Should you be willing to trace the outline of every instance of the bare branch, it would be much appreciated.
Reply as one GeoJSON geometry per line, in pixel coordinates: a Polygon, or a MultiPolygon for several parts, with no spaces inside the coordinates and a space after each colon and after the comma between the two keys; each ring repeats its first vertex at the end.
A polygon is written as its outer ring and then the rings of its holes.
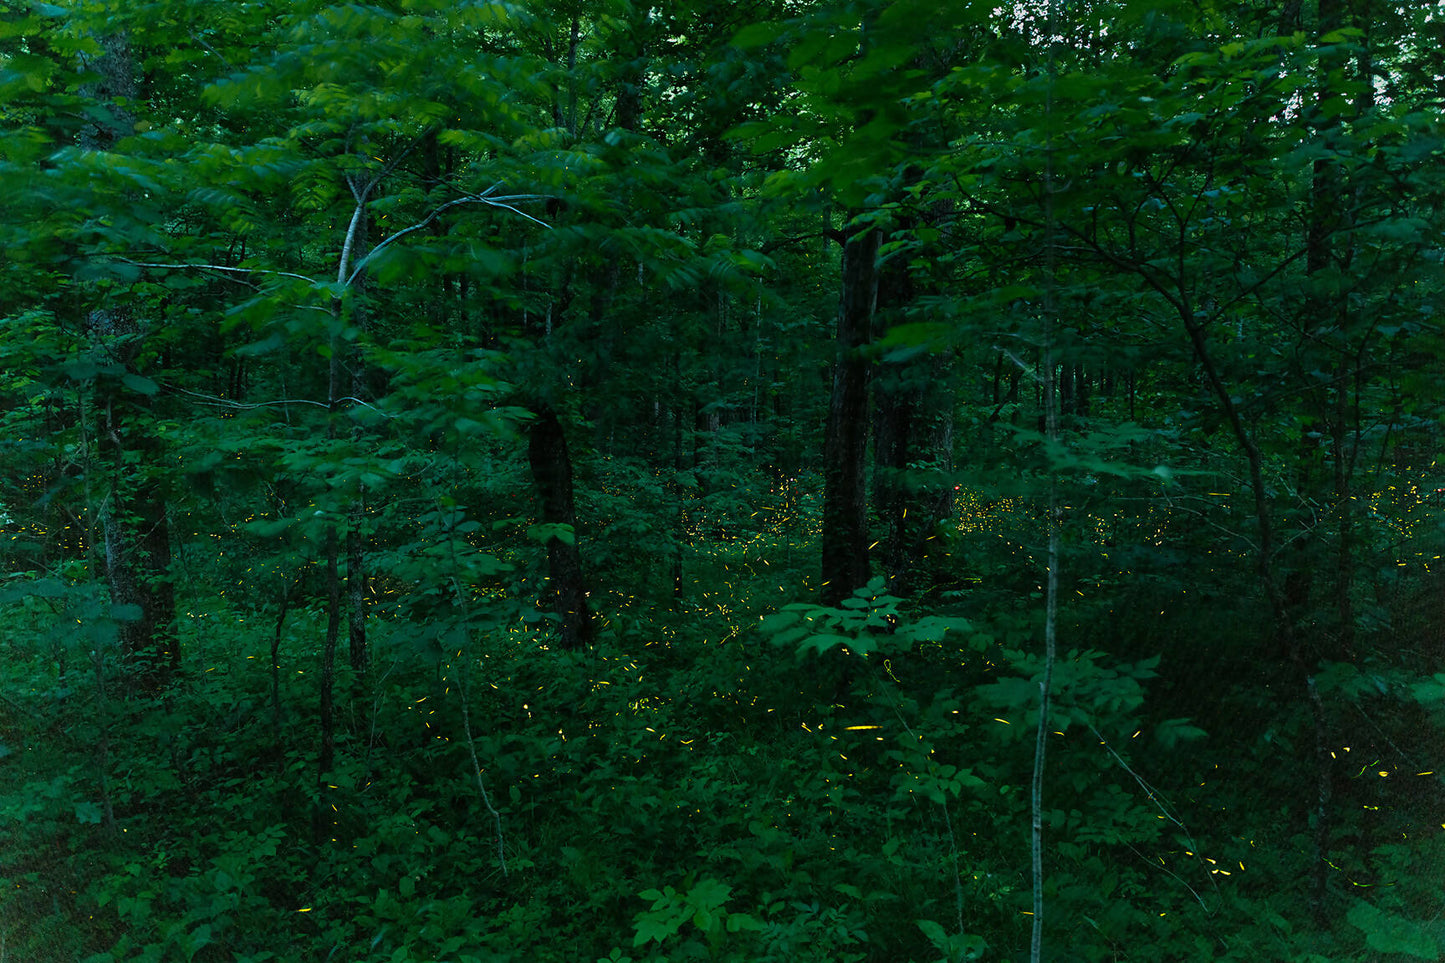
{"type": "MultiPolygon", "coordinates": [[[[309,399],[281,399],[258,402],[240,402],[167,384],[162,384],[166,389],[181,394],[200,399],[211,406],[235,410],[251,410],[269,407],[281,407],[293,405],[311,406],[326,409],[332,407],[328,403],[309,399]]],[[[335,399],[339,402],[348,402],[370,409],[387,418],[394,416],[359,398],[348,396],[335,399]]]]}
{"type": "Polygon", "coordinates": [[[387,246],[403,238],[426,228],[448,209],[465,204],[483,204],[508,210],[551,230],[550,225],[516,208],[511,204],[532,200],[546,199],[547,195],[527,194],[492,196],[500,185],[494,185],[485,191],[454,199],[438,206],[422,220],[390,235],[375,246],[365,257],[361,258],[352,272],[343,282],[350,286],[374,257],[387,246]]]}
{"type": "Polygon", "coordinates": [[[116,255],[118,261],[140,267],[173,270],[207,270],[230,274],[243,275],[257,274],[291,278],[304,281],[313,285],[320,284],[313,278],[296,273],[260,268],[241,268],[205,263],[188,263],[174,264],[139,261],[116,255]]]}

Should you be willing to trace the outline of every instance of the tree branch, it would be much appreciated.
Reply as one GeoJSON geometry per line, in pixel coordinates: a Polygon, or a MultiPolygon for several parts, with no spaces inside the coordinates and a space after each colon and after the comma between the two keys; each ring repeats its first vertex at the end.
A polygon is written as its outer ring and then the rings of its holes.
{"type": "Polygon", "coordinates": [[[192,263],[170,264],[166,263],[137,261],[123,256],[116,256],[115,260],[135,266],[147,268],[177,270],[207,270],[225,273],[242,275],[257,274],[291,278],[304,281],[312,285],[319,285],[318,281],[308,276],[290,272],[259,268],[240,268],[206,263],[196,264],[192,263]]]}
{"type": "MultiPolygon", "coordinates": [[[[389,236],[376,245],[368,254],[359,261],[349,277],[338,276],[338,281],[349,286],[377,254],[391,244],[410,234],[423,230],[448,209],[465,204],[483,204],[508,210],[549,229],[550,225],[514,207],[513,203],[531,200],[546,199],[547,195],[525,194],[492,196],[499,184],[485,191],[454,199],[438,206],[422,220],[389,236]]],[[[345,266],[345,260],[343,256],[343,271],[345,266]]]]}
{"type": "MultiPolygon", "coordinates": [[[[251,410],[268,407],[282,407],[292,405],[303,405],[329,409],[331,405],[327,403],[308,399],[281,399],[258,402],[239,402],[162,383],[162,387],[173,392],[200,399],[213,406],[237,410],[251,410]]],[[[368,408],[389,419],[394,416],[359,398],[349,396],[337,398],[337,402],[348,402],[368,408]]]]}

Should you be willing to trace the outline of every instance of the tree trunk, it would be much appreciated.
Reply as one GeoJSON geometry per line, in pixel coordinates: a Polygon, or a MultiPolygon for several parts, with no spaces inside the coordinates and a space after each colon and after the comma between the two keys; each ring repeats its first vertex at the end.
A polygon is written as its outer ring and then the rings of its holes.
{"type": "Polygon", "coordinates": [[[905,373],[885,365],[877,374],[874,384],[874,462],[873,505],[883,527],[882,544],[883,566],[892,594],[905,594],[905,573],[911,562],[905,533],[909,500],[906,474],[913,450],[914,425],[918,411],[918,393],[904,379],[905,373]]]}
{"type": "MultiPolygon", "coordinates": [[[[122,651],[144,687],[153,691],[163,687],[178,668],[179,652],[174,630],[175,607],[174,592],[167,573],[171,560],[167,512],[154,481],[141,479],[129,492],[121,480],[113,484],[101,515],[105,553],[106,578],[113,604],[133,606],[135,617],[122,622],[119,628],[122,651]]],[[[112,458],[121,459],[125,449],[118,445],[112,449],[112,458]]]]}
{"type": "Polygon", "coordinates": [[[312,841],[319,844],[327,834],[332,820],[326,800],[329,775],[334,766],[335,752],[335,657],[339,635],[342,603],[342,590],[339,572],[339,541],[335,524],[327,523],[324,551],[326,557],[327,601],[327,622],[321,662],[319,713],[320,740],[316,778],[318,797],[312,812],[312,841]]]}
{"type": "MultiPolygon", "coordinates": [[[[107,453],[113,480],[100,513],[107,583],[113,604],[131,606],[135,618],[123,621],[119,629],[122,652],[137,665],[141,685],[153,690],[164,685],[177,668],[179,654],[174,632],[175,600],[168,573],[171,557],[167,509],[159,483],[149,472],[157,460],[157,441],[145,428],[155,420],[144,397],[130,387],[107,380],[96,382],[101,414],[99,449],[107,453]]],[[[97,79],[81,88],[81,95],[95,102],[96,110],[77,135],[79,146],[92,150],[107,150],[135,131],[128,105],[137,95],[135,63],[126,33],[119,31],[94,38],[100,53],[83,58],[83,64],[97,79]]],[[[125,306],[102,306],[86,317],[86,332],[124,365],[128,376],[136,374],[133,363],[140,354],[141,326],[125,306]]]]}
{"type": "MultiPolygon", "coordinates": [[[[100,512],[106,579],[112,603],[132,607],[118,629],[122,651],[143,686],[153,691],[165,685],[178,666],[179,652],[174,631],[175,599],[169,573],[171,554],[167,505],[153,468],[159,460],[158,443],[146,427],[156,419],[143,395],[124,384],[107,379],[95,382],[100,410],[98,449],[104,453],[112,479],[100,512]]],[[[108,352],[124,364],[129,378],[139,349],[139,326],[125,310],[96,310],[89,314],[86,324],[90,337],[106,344],[108,352]]]]}
{"type": "Polygon", "coordinates": [[[367,671],[369,660],[366,627],[366,592],[367,578],[363,534],[361,530],[365,515],[364,492],[358,494],[351,507],[346,539],[347,555],[347,575],[346,580],[349,599],[348,646],[349,663],[357,677],[358,685],[367,671]]]}
{"type": "Polygon", "coordinates": [[[836,605],[869,580],[865,468],[868,426],[868,391],[871,366],[862,349],[870,340],[878,287],[878,255],[882,232],[872,227],[846,242],[842,260],[842,282],[833,385],[826,425],[824,455],[824,498],[821,573],[821,598],[825,605],[836,605]]]}
{"type": "MultiPolygon", "coordinates": [[[[348,510],[346,542],[347,562],[346,586],[349,598],[348,643],[349,662],[360,685],[368,666],[366,590],[368,580],[364,525],[366,515],[365,504],[366,488],[359,483],[348,510]]],[[[366,396],[366,365],[360,351],[354,351],[352,359],[352,379],[351,390],[354,398],[361,399],[366,396]]],[[[352,440],[360,442],[362,433],[361,425],[353,425],[352,440]]],[[[360,326],[365,330],[364,320],[360,326]]]]}
{"type": "Polygon", "coordinates": [[[573,493],[573,469],[563,430],[554,410],[546,404],[536,410],[530,433],[528,456],[541,503],[543,523],[572,526],[574,538],[565,540],[554,535],[546,540],[554,608],[561,622],[559,641],[563,649],[575,649],[592,642],[595,629],[588,604],[580,552],[575,539],[576,523],[573,493]]]}

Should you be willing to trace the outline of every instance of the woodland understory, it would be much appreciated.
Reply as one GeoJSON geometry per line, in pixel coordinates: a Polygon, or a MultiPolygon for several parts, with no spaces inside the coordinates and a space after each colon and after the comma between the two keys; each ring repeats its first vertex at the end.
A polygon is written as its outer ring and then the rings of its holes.
{"type": "Polygon", "coordinates": [[[962,0],[615,0],[22,1],[0,5],[0,803],[0,962],[965,961],[1434,961],[1445,951],[1445,467],[1440,467],[1445,239],[1445,5],[1359,0],[969,3],[962,0]]]}

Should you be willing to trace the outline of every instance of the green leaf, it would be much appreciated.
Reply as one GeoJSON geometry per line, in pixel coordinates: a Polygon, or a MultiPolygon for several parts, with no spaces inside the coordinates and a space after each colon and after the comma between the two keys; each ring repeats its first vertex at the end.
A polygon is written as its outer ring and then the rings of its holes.
{"type": "Polygon", "coordinates": [[[800,651],[814,650],[822,652],[841,645],[865,655],[866,649],[860,648],[858,640],[852,637],[828,633],[821,633],[807,637],[800,647],[800,651]]]}
{"type": "Polygon", "coordinates": [[[727,916],[726,928],[728,932],[753,931],[760,931],[765,929],[765,925],[747,913],[732,913],[727,916]]]}
{"type": "Polygon", "coordinates": [[[676,933],[678,928],[676,924],[650,917],[644,917],[635,923],[635,933],[633,946],[641,946],[650,941],[655,941],[660,944],[668,938],[676,933]]]}
{"type": "Polygon", "coordinates": [[[1178,743],[1198,740],[1207,736],[1207,732],[1200,728],[1189,724],[1189,720],[1185,718],[1166,719],[1158,725],[1154,732],[1154,736],[1160,745],[1166,748],[1174,748],[1178,743]]]}
{"type": "Polygon", "coordinates": [[[94,802],[84,801],[74,804],[74,811],[77,821],[82,824],[99,824],[102,820],[102,811],[94,802]]]}
{"type": "Polygon", "coordinates": [[[941,925],[931,920],[917,920],[917,925],[931,943],[940,948],[947,942],[947,934],[941,925]]]}
{"type": "Polygon", "coordinates": [[[544,545],[554,539],[564,544],[570,545],[575,544],[575,532],[572,526],[564,523],[542,523],[528,527],[527,537],[544,545]]]}
{"type": "Polygon", "coordinates": [[[1427,705],[1445,701],[1445,673],[1436,673],[1431,680],[1416,683],[1411,686],[1411,696],[1422,705],[1427,705]]]}
{"type": "Polygon", "coordinates": [[[731,890],[730,886],[710,877],[699,881],[688,893],[687,898],[688,902],[694,905],[712,908],[720,906],[728,900],[731,890]]]}
{"type": "Polygon", "coordinates": [[[786,30],[785,25],[775,22],[763,22],[748,25],[741,29],[733,36],[731,44],[741,49],[750,49],[767,45],[777,40],[786,30]]]}
{"type": "Polygon", "coordinates": [[[18,581],[0,590],[0,604],[8,604],[32,597],[47,598],[63,598],[70,589],[60,580],[49,578],[43,578],[31,581],[18,581]]]}
{"type": "Polygon", "coordinates": [[[150,396],[156,394],[159,390],[159,385],[150,379],[136,374],[126,373],[121,378],[122,383],[132,390],[144,395],[150,396]]]}

